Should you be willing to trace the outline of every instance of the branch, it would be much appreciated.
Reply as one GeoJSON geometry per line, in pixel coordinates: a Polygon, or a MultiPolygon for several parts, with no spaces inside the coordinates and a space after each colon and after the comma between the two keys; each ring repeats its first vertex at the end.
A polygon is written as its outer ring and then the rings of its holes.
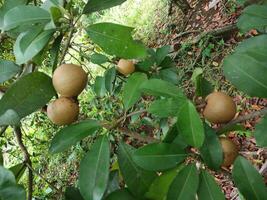
{"type": "Polygon", "coordinates": [[[62,64],[62,62],[63,62],[66,55],[71,42],[71,40],[73,36],[75,29],[75,27],[71,27],[70,33],[69,34],[65,45],[62,52],[62,56],[59,63],[62,64]]]}
{"type": "MultiPolygon", "coordinates": [[[[23,143],[22,139],[22,135],[21,128],[19,126],[15,126],[17,127],[14,127],[14,132],[19,146],[22,152],[24,157],[24,161],[26,165],[32,167],[32,163],[30,157],[30,155],[27,149],[23,143]]],[[[28,200],[32,200],[33,186],[33,174],[31,170],[28,170],[28,200]]]]}
{"type": "Polygon", "coordinates": [[[142,136],[138,133],[131,131],[129,129],[122,127],[121,127],[117,129],[119,130],[119,131],[124,133],[124,134],[137,140],[145,143],[152,143],[159,142],[159,140],[155,138],[148,136],[142,136]]]}
{"type": "Polygon", "coordinates": [[[137,114],[141,114],[145,112],[147,112],[147,110],[143,109],[145,110],[141,110],[130,113],[129,114],[122,117],[117,120],[114,126],[115,126],[115,127],[127,118],[137,114]]]}
{"type": "Polygon", "coordinates": [[[267,114],[267,108],[263,108],[262,110],[256,111],[251,113],[247,115],[241,116],[233,120],[217,129],[217,132],[220,132],[221,130],[229,128],[234,125],[239,123],[244,122],[248,120],[250,120],[257,117],[267,114]]]}

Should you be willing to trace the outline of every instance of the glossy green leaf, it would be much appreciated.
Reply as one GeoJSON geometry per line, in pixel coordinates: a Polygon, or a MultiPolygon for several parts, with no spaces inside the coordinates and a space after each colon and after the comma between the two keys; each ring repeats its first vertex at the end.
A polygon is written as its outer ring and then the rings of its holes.
{"type": "Polygon", "coordinates": [[[148,112],[157,116],[162,117],[170,117],[177,116],[177,112],[178,113],[181,106],[181,102],[178,101],[180,100],[169,98],[165,99],[156,100],[152,103],[148,109],[148,112]]]}
{"type": "Polygon", "coordinates": [[[215,131],[210,127],[206,124],[205,125],[205,139],[203,144],[201,148],[200,149],[201,156],[204,161],[208,166],[208,167],[212,169],[217,170],[219,169],[222,163],[223,159],[223,153],[222,149],[221,144],[217,135],[215,131]]]}
{"type": "Polygon", "coordinates": [[[197,190],[199,185],[199,177],[197,169],[194,163],[183,168],[178,174],[175,178],[170,187],[168,192],[167,199],[168,200],[194,200],[196,197],[197,190]]]}
{"type": "Polygon", "coordinates": [[[91,61],[92,63],[100,65],[105,63],[109,61],[109,58],[106,56],[102,54],[97,53],[93,53],[95,54],[91,55],[91,61]]]}
{"type": "Polygon", "coordinates": [[[196,91],[195,90],[196,96],[200,96],[204,97],[211,93],[214,89],[211,84],[211,83],[206,80],[203,76],[203,69],[201,68],[196,68],[194,71],[192,76],[191,79],[193,81],[196,91]]]}
{"type": "Polygon", "coordinates": [[[101,200],[107,187],[109,175],[109,170],[110,148],[108,139],[106,136],[102,136],[96,140],[91,149],[86,155],[81,162],[80,166],[79,177],[79,181],[80,191],[85,200],[101,200]]]}
{"type": "Polygon", "coordinates": [[[145,93],[150,95],[157,96],[169,97],[176,98],[184,100],[185,98],[185,97],[181,89],[170,83],[169,82],[158,79],[150,79],[146,81],[140,86],[140,90],[145,93]]]}
{"type": "Polygon", "coordinates": [[[120,173],[119,170],[114,170],[110,172],[109,175],[109,179],[107,187],[105,192],[105,196],[106,196],[115,191],[120,189],[120,182],[119,178],[120,180],[119,173],[120,173]]]}
{"type": "Polygon", "coordinates": [[[127,59],[138,58],[144,58],[147,54],[145,46],[142,44],[133,40],[131,33],[133,30],[133,28],[116,24],[110,23],[101,23],[97,24],[94,24],[90,26],[86,29],[89,36],[92,41],[98,45],[108,54],[127,59]]]}
{"type": "Polygon", "coordinates": [[[124,180],[128,188],[131,192],[133,194],[138,197],[141,197],[146,193],[150,186],[153,181],[157,176],[155,172],[146,171],[137,166],[133,160],[133,157],[134,149],[130,146],[126,144],[122,143],[120,143],[118,153],[118,157],[119,167],[122,174],[124,180]]]}
{"type": "Polygon", "coordinates": [[[28,0],[18,0],[14,1],[12,0],[8,0],[6,1],[5,1],[3,5],[0,9],[0,30],[4,29],[3,28],[4,22],[4,17],[7,12],[11,9],[17,6],[21,5],[25,5],[27,1],[28,0]]]}
{"type": "Polygon", "coordinates": [[[136,164],[142,168],[151,171],[161,171],[169,169],[175,167],[185,159],[187,155],[184,150],[181,149],[176,146],[170,144],[164,143],[152,143],[154,144],[149,144],[136,150],[134,153],[133,159],[136,164]]]}
{"type": "Polygon", "coordinates": [[[23,26],[31,24],[39,23],[43,24],[47,23],[51,20],[50,13],[43,9],[36,6],[26,5],[20,5],[18,6],[13,8],[6,13],[4,17],[4,22],[3,29],[6,31],[10,30],[19,26],[23,26]]]}
{"type": "Polygon", "coordinates": [[[105,87],[107,91],[111,94],[113,92],[115,79],[116,79],[116,71],[115,67],[113,67],[109,69],[105,72],[105,87]]]}
{"type": "Polygon", "coordinates": [[[178,134],[175,138],[172,143],[172,145],[176,146],[182,149],[184,149],[188,147],[188,145],[185,141],[181,134],[178,134]]]}
{"type": "Polygon", "coordinates": [[[240,44],[235,53],[229,56],[225,59],[223,68],[226,78],[234,85],[240,90],[246,93],[251,96],[263,97],[263,98],[267,97],[267,80],[265,75],[267,72],[267,67],[266,69],[267,62],[266,58],[267,50],[267,46],[263,44],[267,43],[267,36],[258,36],[247,40],[240,44]],[[259,46],[255,46],[256,43],[259,46]]]}
{"type": "Polygon", "coordinates": [[[25,171],[27,167],[26,166],[24,163],[20,163],[16,165],[11,167],[10,169],[9,167],[10,172],[11,170],[14,175],[16,179],[17,184],[18,183],[25,171]]]}
{"type": "Polygon", "coordinates": [[[115,191],[114,192],[110,194],[107,198],[104,199],[106,200],[135,200],[137,199],[133,196],[131,194],[127,189],[123,189],[115,191]]]}
{"type": "Polygon", "coordinates": [[[139,100],[141,96],[140,87],[147,79],[147,78],[146,74],[138,72],[137,72],[133,74],[128,78],[126,83],[124,87],[123,94],[123,101],[125,109],[126,110],[127,110],[131,107],[139,100]]]}
{"type": "Polygon", "coordinates": [[[170,51],[170,47],[171,46],[167,45],[162,47],[157,49],[156,52],[156,61],[159,66],[168,54],[170,51]]]}
{"type": "Polygon", "coordinates": [[[159,66],[160,67],[164,69],[169,68],[176,68],[176,64],[172,59],[172,58],[168,56],[166,57],[165,58],[161,63],[159,66]]]}
{"type": "Polygon", "coordinates": [[[195,107],[190,101],[186,101],[181,107],[179,113],[178,112],[177,127],[179,132],[187,143],[192,146],[197,147],[201,147],[204,141],[205,137],[204,131],[203,124],[195,107]]]}
{"type": "Polygon", "coordinates": [[[224,194],[223,193],[220,188],[217,184],[213,177],[207,171],[203,170],[202,170],[200,174],[200,179],[198,191],[198,199],[201,200],[225,200],[224,194]]]}
{"type": "Polygon", "coordinates": [[[84,14],[88,14],[93,12],[102,10],[110,8],[121,4],[127,0],[111,0],[113,1],[107,0],[89,0],[85,6],[83,12],[84,14]]]}
{"type": "Polygon", "coordinates": [[[58,153],[63,151],[75,144],[84,138],[90,135],[93,135],[100,127],[100,123],[94,120],[86,120],[84,121],[70,125],[62,129],[56,134],[52,140],[51,145],[49,151],[52,153],[58,153]]]}
{"type": "Polygon", "coordinates": [[[184,166],[183,164],[175,168],[164,172],[154,180],[154,181],[151,185],[148,192],[144,195],[149,199],[158,200],[166,200],[167,195],[169,188],[174,179],[180,171],[184,166]]]}
{"type": "Polygon", "coordinates": [[[163,80],[164,80],[176,85],[178,84],[180,79],[177,73],[177,69],[175,68],[170,68],[166,69],[163,69],[159,71],[158,77],[163,80]]]}
{"type": "Polygon", "coordinates": [[[17,64],[21,64],[25,63],[31,59],[39,53],[46,45],[51,38],[55,30],[51,30],[43,31],[39,28],[41,27],[36,27],[36,28],[26,32],[20,34],[17,39],[14,45],[14,52],[16,59],[17,64]]]}
{"type": "Polygon", "coordinates": [[[0,199],[9,200],[26,200],[26,193],[23,187],[19,185],[16,184],[16,181],[14,176],[12,172],[8,170],[1,166],[0,167],[0,199]]]}
{"type": "Polygon", "coordinates": [[[266,9],[267,11],[267,5],[251,5],[244,9],[243,13],[242,14],[238,20],[237,26],[242,32],[246,32],[252,29],[262,30],[266,30],[267,26],[267,14],[266,9]]]}
{"type": "Polygon", "coordinates": [[[2,83],[10,79],[20,72],[21,71],[21,67],[15,64],[14,62],[6,60],[0,60],[0,83],[2,83]]]}
{"type": "Polygon", "coordinates": [[[105,96],[107,89],[106,91],[105,82],[105,77],[98,76],[95,78],[95,82],[93,87],[94,91],[98,97],[104,97],[104,94],[105,96]]]}
{"type": "Polygon", "coordinates": [[[267,136],[266,132],[267,126],[267,116],[263,116],[265,117],[261,119],[260,123],[256,125],[255,131],[254,133],[257,145],[261,147],[267,147],[267,136]]]}
{"type": "Polygon", "coordinates": [[[65,200],[75,200],[73,199],[78,200],[84,200],[84,199],[81,195],[79,190],[77,188],[71,187],[67,187],[65,193],[65,200]]]}
{"type": "MultiPolygon", "coordinates": [[[[0,101],[0,125],[9,125],[13,118],[16,121],[30,114],[38,109],[42,107],[55,95],[55,91],[52,82],[51,78],[45,74],[40,72],[34,72],[29,74],[22,77],[9,88],[0,101]]],[[[15,125],[12,122],[11,125],[15,125]]]]}
{"type": "Polygon", "coordinates": [[[235,184],[241,193],[245,198],[246,199],[260,200],[264,200],[266,199],[267,189],[263,180],[263,178],[250,162],[244,158],[240,156],[235,160],[232,174],[234,181],[235,184]]]}

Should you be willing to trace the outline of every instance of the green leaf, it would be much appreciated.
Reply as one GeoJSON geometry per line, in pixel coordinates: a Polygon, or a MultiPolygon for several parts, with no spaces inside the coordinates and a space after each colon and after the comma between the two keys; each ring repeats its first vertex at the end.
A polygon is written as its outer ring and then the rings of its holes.
{"type": "Polygon", "coordinates": [[[14,52],[16,59],[17,64],[21,64],[25,63],[30,60],[40,52],[46,45],[51,38],[55,30],[51,30],[43,31],[39,28],[41,27],[35,27],[35,28],[29,31],[21,33],[18,37],[14,45],[14,52]]]}
{"type": "Polygon", "coordinates": [[[115,191],[119,189],[120,189],[120,184],[119,177],[120,179],[119,174],[119,170],[114,170],[110,172],[109,175],[109,179],[107,187],[105,192],[105,196],[106,196],[115,191]]]}
{"type": "Polygon", "coordinates": [[[83,12],[85,14],[89,14],[96,11],[100,11],[106,9],[119,5],[126,1],[127,0],[111,0],[113,1],[107,0],[89,0],[85,6],[83,12]]]}
{"type": "Polygon", "coordinates": [[[105,81],[105,77],[98,76],[95,78],[95,82],[93,87],[94,91],[98,97],[104,97],[106,93],[105,81]]]}
{"type": "MultiPolygon", "coordinates": [[[[9,88],[0,101],[0,125],[9,125],[10,120],[14,119],[13,117],[20,119],[30,114],[38,109],[42,107],[55,95],[55,91],[52,82],[51,78],[45,74],[40,72],[34,72],[29,74],[22,77],[9,88]]],[[[15,124],[10,124],[13,125],[15,124]]]]}
{"type": "Polygon", "coordinates": [[[157,177],[151,185],[148,192],[144,195],[149,199],[158,200],[165,200],[170,186],[174,179],[180,171],[184,166],[182,163],[181,165],[175,168],[168,171],[163,172],[160,176],[157,177]]]}
{"type": "Polygon", "coordinates": [[[235,124],[228,127],[223,128],[225,127],[223,127],[218,131],[217,132],[218,135],[220,135],[224,133],[228,133],[234,131],[240,131],[238,132],[246,131],[246,127],[245,129],[244,125],[240,124],[235,124]]]}
{"type": "Polygon", "coordinates": [[[198,199],[201,200],[225,200],[225,199],[224,195],[214,179],[207,171],[203,170],[201,170],[200,177],[200,179],[198,191],[198,199]]]}
{"type": "Polygon", "coordinates": [[[141,197],[146,193],[150,186],[153,181],[157,176],[155,172],[146,171],[137,166],[133,160],[133,157],[134,149],[130,146],[126,144],[122,143],[120,143],[118,153],[118,157],[119,167],[125,182],[128,188],[131,192],[133,194],[138,197],[141,197]]]}
{"type": "Polygon", "coordinates": [[[267,35],[263,36],[258,36],[247,40],[240,45],[239,46],[236,51],[233,55],[229,56],[225,59],[223,68],[226,78],[234,85],[240,90],[246,93],[251,96],[263,97],[263,98],[267,97],[267,78],[266,80],[267,68],[266,69],[267,62],[266,58],[267,50],[267,46],[263,44],[267,43],[267,35]],[[255,44],[260,44],[256,47],[255,44]]]}
{"type": "Polygon", "coordinates": [[[252,29],[262,30],[266,30],[267,26],[267,14],[266,9],[267,11],[267,5],[252,5],[245,8],[245,9],[242,14],[238,20],[237,26],[242,32],[246,32],[252,29]]]}
{"type": "Polygon", "coordinates": [[[12,172],[8,170],[1,166],[0,167],[0,199],[9,200],[26,200],[26,193],[23,187],[19,185],[16,184],[16,181],[14,176],[12,172]]]}
{"type": "Polygon", "coordinates": [[[127,59],[140,58],[144,58],[147,54],[146,49],[144,45],[133,40],[131,33],[133,30],[133,28],[116,24],[110,23],[101,23],[97,24],[93,24],[87,28],[87,32],[91,40],[98,45],[108,54],[127,59]]]}
{"type": "Polygon", "coordinates": [[[13,8],[6,13],[4,17],[4,22],[3,29],[6,31],[13,29],[17,27],[22,27],[26,25],[38,23],[39,24],[45,24],[49,22],[51,20],[50,13],[43,9],[35,6],[27,5],[20,5],[18,6],[13,8]]]}
{"type": "Polygon", "coordinates": [[[14,175],[16,179],[17,184],[18,183],[25,171],[27,167],[26,166],[24,163],[20,163],[16,165],[11,167],[10,169],[9,167],[10,172],[11,170],[14,175]]]}
{"type": "Polygon", "coordinates": [[[137,199],[133,197],[127,189],[123,189],[115,191],[108,196],[105,200],[135,200],[137,199]]]}
{"type": "Polygon", "coordinates": [[[203,76],[203,69],[201,68],[196,68],[193,73],[191,80],[192,80],[196,89],[196,96],[200,96],[204,97],[211,93],[214,90],[213,87],[210,82],[207,81],[203,76]]]}
{"type": "Polygon", "coordinates": [[[178,101],[180,100],[169,98],[165,99],[156,100],[152,103],[148,109],[148,112],[155,115],[163,118],[166,117],[170,117],[177,116],[177,112],[178,113],[181,106],[181,102],[178,101]]]}
{"type": "Polygon", "coordinates": [[[177,70],[174,68],[170,68],[166,69],[163,69],[159,71],[158,77],[161,79],[169,82],[176,85],[177,83],[178,85],[179,79],[179,75],[178,77],[177,70]]]}
{"type": "Polygon", "coordinates": [[[16,65],[14,62],[6,60],[0,60],[0,83],[2,83],[10,79],[20,72],[21,70],[20,66],[16,65]]]}
{"type": "Polygon", "coordinates": [[[187,101],[182,105],[178,114],[177,127],[179,132],[182,136],[187,144],[191,145],[195,147],[201,147],[204,141],[205,137],[203,125],[198,113],[196,110],[194,105],[189,101],[187,101]]]}
{"type": "Polygon", "coordinates": [[[3,6],[0,9],[0,30],[3,29],[4,21],[4,17],[7,12],[11,9],[19,5],[23,5],[26,4],[27,0],[18,0],[14,1],[10,0],[6,0],[8,1],[5,1],[3,6]]]}
{"type": "Polygon", "coordinates": [[[160,96],[167,97],[176,98],[184,100],[185,98],[185,97],[181,89],[170,83],[169,82],[158,79],[150,79],[146,81],[140,86],[140,90],[145,93],[151,95],[156,96],[160,96]]]}
{"type": "Polygon", "coordinates": [[[92,148],[86,155],[81,162],[80,166],[79,177],[79,181],[80,191],[85,200],[101,200],[103,196],[107,186],[109,175],[109,168],[110,150],[108,138],[105,136],[100,136],[93,145],[92,148]]]}
{"type": "Polygon", "coordinates": [[[49,151],[52,153],[58,153],[63,151],[75,144],[84,138],[90,135],[93,135],[100,127],[100,123],[94,120],[86,120],[84,121],[70,125],[62,129],[56,134],[52,140],[51,145],[49,151]]]}
{"type": "Polygon", "coordinates": [[[194,163],[185,167],[181,170],[175,178],[170,187],[168,192],[167,199],[168,200],[194,200],[196,196],[197,191],[199,184],[199,177],[197,169],[194,163]]]}
{"type": "Polygon", "coordinates": [[[92,63],[100,65],[105,63],[109,61],[109,58],[106,56],[102,54],[97,53],[93,53],[95,54],[91,55],[91,61],[92,63]]]}
{"type": "Polygon", "coordinates": [[[131,107],[139,100],[141,96],[140,87],[147,79],[147,78],[146,74],[138,72],[137,72],[133,74],[128,78],[126,83],[124,87],[123,94],[123,101],[125,109],[126,110],[127,110],[131,107]]]}
{"type": "Polygon", "coordinates": [[[142,168],[151,171],[162,171],[175,167],[185,159],[187,155],[183,149],[177,148],[177,146],[165,143],[155,143],[153,144],[149,144],[136,150],[134,153],[133,159],[136,164],[142,168]]]}
{"type": "Polygon", "coordinates": [[[78,200],[84,200],[80,193],[78,189],[73,187],[67,187],[65,193],[65,200],[75,200],[73,199],[78,200]]]}
{"type": "Polygon", "coordinates": [[[168,44],[167,46],[163,46],[163,47],[157,49],[156,52],[156,59],[157,65],[160,65],[165,58],[168,54],[170,51],[170,47],[168,44]]]}
{"type": "Polygon", "coordinates": [[[208,166],[208,167],[212,169],[217,170],[219,169],[222,163],[223,159],[223,153],[222,149],[221,144],[217,135],[215,131],[210,127],[206,124],[205,125],[205,139],[203,144],[201,148],[200,149],[201,156],[204,161],[208,166]]]}
{"type": "Polygon", "coordinates": [[[267,190],[263,180],[263,178],[250,162],[248,161],[244,158],[240,156],[235,160],[232,174],[234,181],[234,182],[238,189],[244,197],[246,199],[261,200],[265,200],[266,198],[267,190]]]}
{"type": "Polygon", "coordinates": [[[188,147],[188,145],[184,140],[184,139],[181,134],[178,134],[174,140],[173,140],[172,144],[177,146],[182,149],[184,149],[188,147]]]}
{"type": "Polygon", "coordinates": [[[60,34],[55,40],[50,51],[51,57],[51,61],[52,71],[54,72],[57,66],[58,62],[58,55],[59,57],[61,43],[63,39],[63,34],[60,34]]]}
{"type": "Polygon", "coordinates": [[[111,94],[112,94],[114,88],[114,84],[116,77],[116,71],[115,67],[113,67],[109,69],[105,72],[105,87],[107,91],[111,94]]]}
{"type": "Polygon", "coordinates": [[[267,136],[266,132],[267,124],[267,115],[265,115],[264,118],[262,118],[260,123],[256,125],[254,134],[255,136],[256,142],[258,146],[263,147],[267,147],[267,136]]]}

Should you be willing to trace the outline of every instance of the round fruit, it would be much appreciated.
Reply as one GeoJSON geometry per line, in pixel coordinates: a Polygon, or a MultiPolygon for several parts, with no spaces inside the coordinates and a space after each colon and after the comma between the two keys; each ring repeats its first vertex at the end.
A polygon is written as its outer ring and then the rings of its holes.
{"type": "Polygon", "coordinates": [[[230,140],[231,139],[221,137],[220,139],[221,147],[222,145],[223,155],[224,158],[222,166],[227,167],[228,167],[233,164],[233,163],[238,155],[238,148],[235,143],[230,140]]]}
{"type": "Polygon", "coordinates": [[[224,93],[220,92],[214,92],[209,95],[206,98],[207,105],[206,106],[203,113],[205,118],[209,121],[213,123],[225,123],[230,121],[235,117],[236,111],[236,106],[232,98],[224,93]]]}
{"type": "Polygon", "coordinates": [[[67,97],[71,97],[78,96],[86,86],[88,80],[86,72],[80,66],[72,64],[63,64],[57,68],[54,72],[53,77],[53,83],[54,87],[58,93],[62,96],[67,97]]]}
{"type": "Polygon", "coordinates": [[[122,74],[126,76],[134,72],[135,70],[135,66],[133,62],[129,60],[121,59],[120,59],[118,63],[117,70],[122,74]]]}
{"type": "Polygon", "coordinates": [[[47,108],[47,113],[48,117],[54,124],[59,125],[66,125],[70,124],[78,119],[79,111],[79,107],[78,105],[73,99],[64,97],[60,97],[60,98],[50,103],[47,108]]]}

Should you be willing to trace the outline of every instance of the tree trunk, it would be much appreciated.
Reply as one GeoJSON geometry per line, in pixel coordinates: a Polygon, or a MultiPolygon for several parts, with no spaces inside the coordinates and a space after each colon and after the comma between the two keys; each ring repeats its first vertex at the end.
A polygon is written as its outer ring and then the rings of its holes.
{"type": "Polygon", "coordinates": [[[188,10],[191,8],[187,0],[172,0],[172,2],[178,6],[184,14],[187,14],[188,10]]]}

